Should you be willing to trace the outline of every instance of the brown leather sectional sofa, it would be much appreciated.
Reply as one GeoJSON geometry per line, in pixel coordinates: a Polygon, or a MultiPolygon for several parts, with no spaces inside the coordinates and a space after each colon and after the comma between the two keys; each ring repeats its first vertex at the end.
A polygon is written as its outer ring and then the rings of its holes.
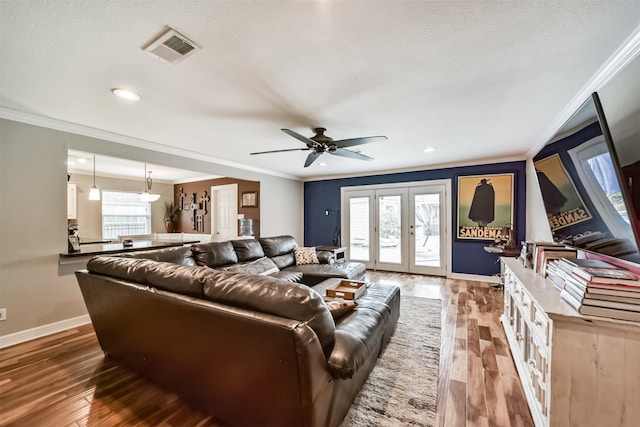
{"type": "Polygon", "coordinates": [[[238,260],[234,262],[228,245],[205,244],[143,252],[125,256],[96,257],[89,261],[87,268],[76,275],[101,347],[108,357],[174,392],[224,425],[249,426],[336,426],[340,424],[394,330],[399,316],[400,292],[397,286],[372,284],[358,302],[356,309],[334,320],[321,294],[312,288],[321,289],[345,276],[361,276],[357,263],[316,264],[317,270],[291,264],[292,239],[289,235],[257,240],[265,255],[278,266],[279,272],[271,276],[219,270],[226,266],[256,262],[249,259],[261,253],[254,242],[229,242],[238,260]],[[311,282],[312,286],[296,282],[295,277],[311,282]]]}

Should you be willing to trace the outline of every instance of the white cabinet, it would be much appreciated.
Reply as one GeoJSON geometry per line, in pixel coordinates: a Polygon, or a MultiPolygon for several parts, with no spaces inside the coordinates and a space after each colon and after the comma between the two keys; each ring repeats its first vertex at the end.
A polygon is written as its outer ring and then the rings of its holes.
{"type": "Polygon", "coordinates": [[[501,320],[536,426],[573,426],[577,427],[624,426],[637,426],[640,419],[640,324],[635,323],[581,315],[561,299],[558,293],[551,284],[530,269],[525,269],[516,258],[502,258],[504,281],[504,311],[501,320]]]}
{"type": "Polygon", "coordinates": [[[67,183],[67,219],[77,219],[77,184],[73,183],[67,183]]]}

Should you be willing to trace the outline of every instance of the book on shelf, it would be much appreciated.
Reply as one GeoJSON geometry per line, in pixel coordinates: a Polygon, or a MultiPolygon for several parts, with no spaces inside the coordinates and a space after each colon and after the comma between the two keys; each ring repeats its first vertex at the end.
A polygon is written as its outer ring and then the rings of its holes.
{"type": "Polygon", "coordinates": [[[534,271],[544,276],[546,271],[546,264],[552,259],[559,259],[570,256],[575,256],[578,250],[571,248],[567,248],[555,246],[551,247],[541,246],[537,246],[536,258],[534,262],[534,271]]]}
{"type": "Polygon", "coordinates": [[[572,272],[574,267],[587,267],[608,268],[612,268],[616,269],[620,267],[618,267],[605,261],[597,259],[591,259],[571,257],[567,257],[562,260],[563,266],[559,266],[562,268],[564,267],[565,271],[572,272]]]}
{"type": "Polygon", "coordinates": [[[566,287],[560,292],[560,294],[561,298],[575,309],[579,311],[580,308],[582,304],[580,300],[579,300],[572,294],[568,291],[566,287]]]}
{"type": "Polygon", "coordinates": [[[538,264],[538,258],[540,255],[543,248],[564,248],[564,245],[553,242],[543,241],[528,241],[524,243],[531,248],[531,267],[534,271],[538,271],[537,262],[538,264]]]}
{"type": "Polygon", "coordinates": [[[584,294],[583,302],[594,301],[591,305],[599,305],[595,301],[601,301],[599,300],[619,302],[634,304],[640,304],[640,293],[636,293],[635,296],[620,296],[604,294],[590,293],[588,292],[584,294]]]}
{"type": "Polygon", "coordinates": [[[579,276],[590,282],[605,284],[615,284],[631,286],[640,286],[640,276],[628,270],[620,268],[609,268],[587,267],[576,267],[574,270],[574,274],[579,276]]]}
{"type": "Polygon", "coordinates": [[[640,294],[640,287],[633,287],[622,285],[614,285],[610,284],[606,285],[596,284],[590,284],[587,289],[587,293],[607,295],[625,296],[629,296],[633,297],[640,294]]]}
{"type": "Polygon", "coordinates": [[[640,312],[634,311],[623,310],[583,304],[578,310],[581,314],[602,317],[639,322],[640,322],[640,312]]]}
{"type": "Polygon", "coordinates": [[[637,286],[626,284],[615,284],[601,283],[589,281],[582,277],[575,274],[570,274],[565,279],[566,282],[570,282],[575,286],[588,292],[600,294],[606,294],[622,296],[626,296],[630,295],[636,297],[640,297],[640,284],[637,286]]]}
{"type": "Polygon", "coordinates": [[[563,289],[570,293],[573,296],[579,301],[581,302],[586,292],[586,288],[580,287],[582,286],[575,284],[577,283],[568,279],[565,282],[564,288],[563,289]]]}
{"type": "Polygon", "coordinates": [[[634,303],[628,303],[615,301],[587,299],[582,301],[582,305],[586,305],[602,307],[629,311],[640,312],[640,304],[634,303]]]}

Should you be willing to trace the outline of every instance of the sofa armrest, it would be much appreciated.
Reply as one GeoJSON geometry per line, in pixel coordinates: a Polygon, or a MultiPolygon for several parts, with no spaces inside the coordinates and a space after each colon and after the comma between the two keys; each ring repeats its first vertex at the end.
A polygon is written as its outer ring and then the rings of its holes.
{"type": "Polygon", "coordinates": [[[373,310],[356,308],[353,312],[343,317],[337,322],[336,326],[334,347],[328,359],[328,364],[331,375],[335,378],[344,379],[352,378],[357,371],[363,366],[373,354],[376,359],[381,349],[382,336],[386,325],[383,315],[373,310]]]}
{"type": "Polygon", "coordinates": [[[318,260],[320,264],[333,264],[335,261],[335,257],[333,252],[332,251],[324,250],[317,250],[316,253],[318,260]]]}

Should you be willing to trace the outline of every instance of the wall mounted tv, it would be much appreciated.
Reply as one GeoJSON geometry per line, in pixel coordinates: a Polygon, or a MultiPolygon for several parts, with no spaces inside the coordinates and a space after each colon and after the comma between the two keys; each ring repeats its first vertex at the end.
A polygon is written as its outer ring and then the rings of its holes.
{"type": "Polygon", "coordinates": [[[625,179],[618,152],[624,152],[628,163],[640,162],[640,140],[637,133],[630,141],[631,146],[618,149],[610,131],[598,93],[593,94],[535,157],[533,161],[554,241],[564,243],[580,249],[617,258],[640,265],[640,219],[633,203],[631,186],[640,184],[625,179]]]}

